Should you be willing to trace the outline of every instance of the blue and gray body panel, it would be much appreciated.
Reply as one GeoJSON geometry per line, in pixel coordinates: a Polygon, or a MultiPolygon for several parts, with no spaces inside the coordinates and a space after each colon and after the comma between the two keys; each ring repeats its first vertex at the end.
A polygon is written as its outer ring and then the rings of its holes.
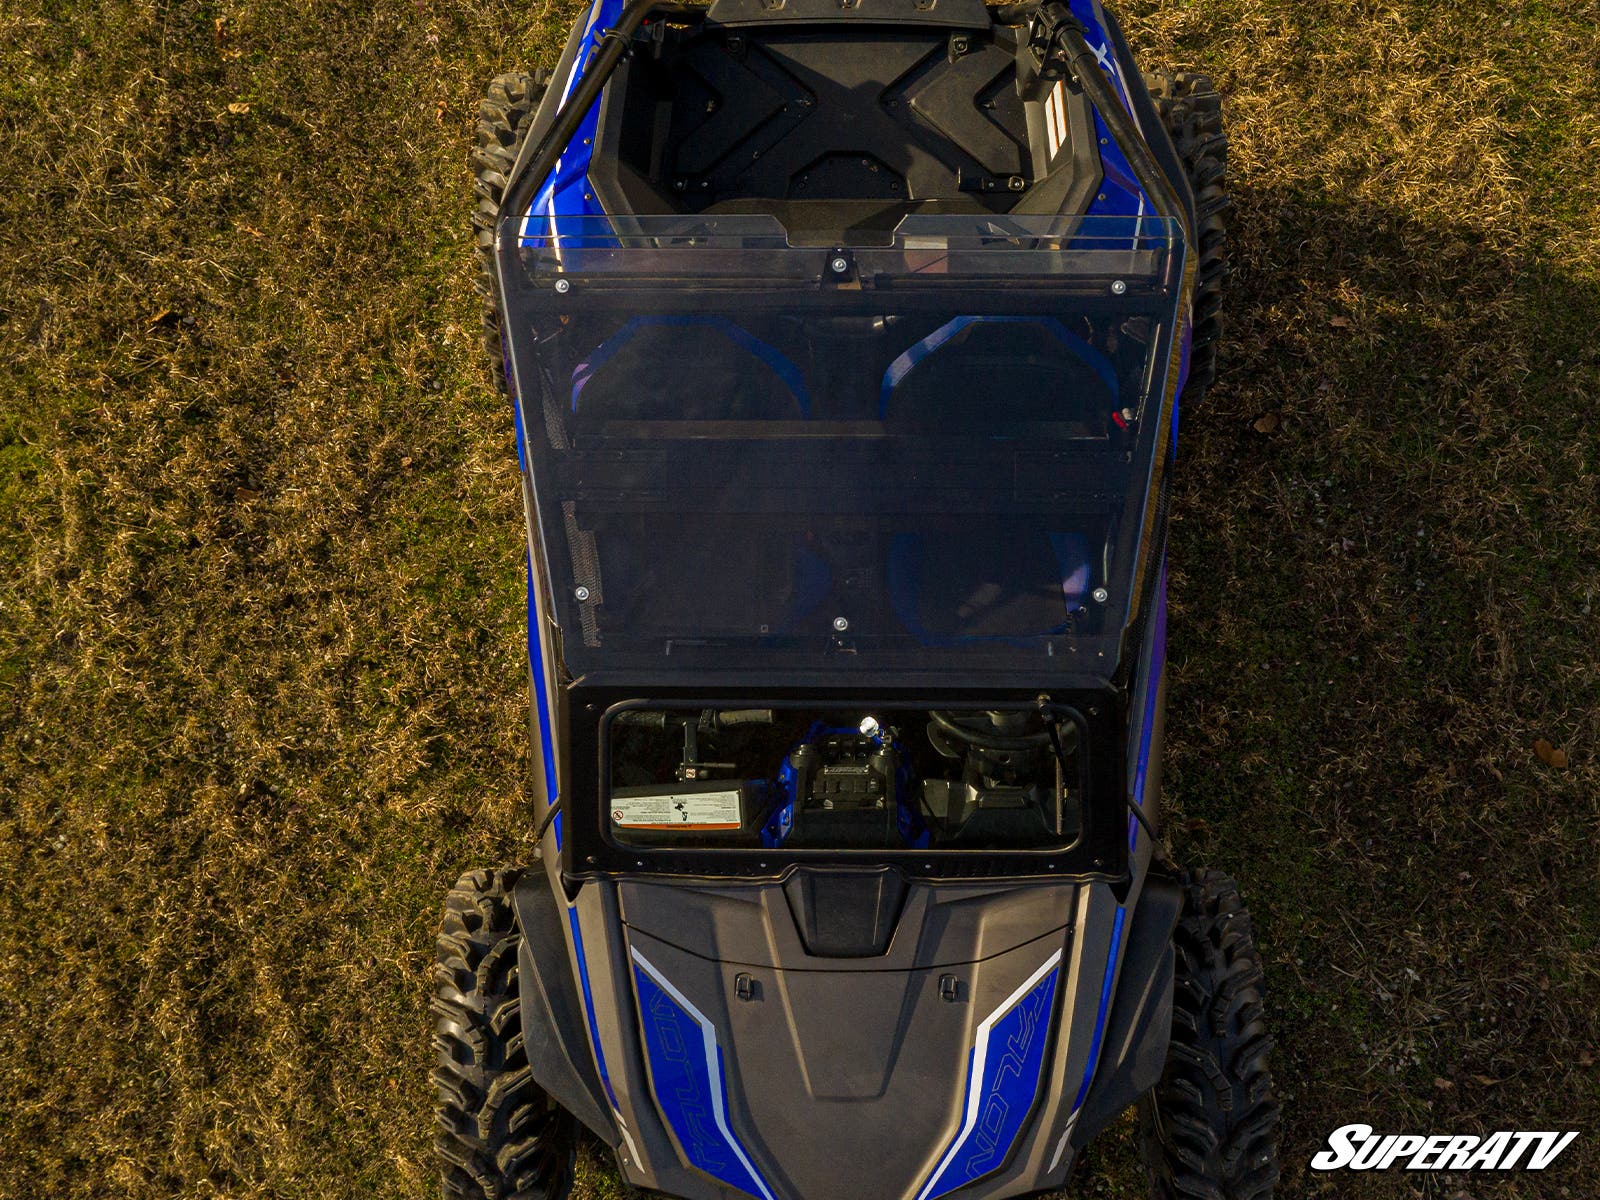
{"type": "MultiPolygon", "coordinates": [[[[551,910],[568,929],[570,992],[581,1006],[562,1029],[551,1028],[548,1005],[524,1006],[525,1031],[536,1076],[616,1149],[621,1172],[631,1184],[686,1198],[787,1200],[853,1196],[929,1200],[946,1195],[1002,1197],[1060,1185],[1087,1137],[1153,1083],[1166,1047],[1175,887],[1159,880],[1119,899],[1108,885],[1056,883],[909,886],[889,950],[881,957],[832,959],[809,954],[782,882],[683,883],[626,881],[585,885],[574,904],[551,910]],[[573,1080],[579,1073],[588,1087],[574,1104],[573,1080]],[[588,1052],[581,1074],[567,1065],[588,1052]]],[[[518,892],[525,928],[556,900],[538,881],[518,892]]],[[[562,963],[540,960],[537,987],[549,991],[562,963]]]]}

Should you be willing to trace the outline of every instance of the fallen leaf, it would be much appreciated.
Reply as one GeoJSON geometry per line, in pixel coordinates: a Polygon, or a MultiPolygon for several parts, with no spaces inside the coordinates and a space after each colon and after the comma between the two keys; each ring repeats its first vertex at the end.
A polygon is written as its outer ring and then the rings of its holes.
{"type": "Polygon", "coordinates": [[[247,224],[240,223],[238,227],[244,232],[255,238],[259,239],[265,236],[261,231],[247,224]]]}
{"type": "Polygon", "coordinates": [[[1281,415],[1272,411],[1257,418],[1253,425],[1256,431],[1263,434],[1269,434],[1275,431],[1281,426],[1281,415]]]}
{"type": "Polygon", "coordinates": [[[1580,1053],[1577,1060],[1578,1065],[1582,1067],[1589,1067],[1594,1065],[1596,1060],[1590,1051],[1586,1050],[1580,1053]]]}
{"type": "Polygon", "coordinates": [[[1472,1077],[1473,1081],[1484,1087],[1491,1087],[1498,1086],[1502,1080],[1495,1079],[1479,1074],[1474,1074],[1472,1077]]]}
{"type": "Polygon", "coordinates": [[[1456,1085],[1453,1081],[1442,1077],[1435,1077],[1433,1081],[1434,1087],[1441,1091],[1453,1091],[1456,1085]]]}
{"type": "Polygon", "coordinates": [[[1535,752],[1539,759],[1547,765],[1556,768],[1564,768],[1568,766],[1568,756],[1564,750],[1556,748],[1546,739],[1542,738],[1537,740],[1534,746],[1535,752]]]}
{"type": "Polygon", "coordinates": [[[249,103],[243,102],[232,102],[227,105],[227,111],[232,114],[239,115],[247,114],[251,111],[251,107],[249,103]]]}
{"type": "Polygon", "coordinates": [[[1336,316],[1331,318],[1329,323],[1332,327],[1341,329],[1348,328],[1352,325],[1349,318],[1344,316],[1336,316]]]}
{"type": "Polygon", "coordinates": [[[402,468],[409,468],[413,462],[413,458],[409,455],[401,457],[400,464],[402,468]]]}
{"type": "Polygon", "coordinates": [[[147,320],[147,325],[154,325],[171,315],[172,311],[168,308],[164,308],[147,320]]]}
{"type": "Polygon", "coordinates": [[[260,492],[257,490],[245,487],[237,487],[234,494],[237,501],[246,502],[259,498],[260,492]]]}

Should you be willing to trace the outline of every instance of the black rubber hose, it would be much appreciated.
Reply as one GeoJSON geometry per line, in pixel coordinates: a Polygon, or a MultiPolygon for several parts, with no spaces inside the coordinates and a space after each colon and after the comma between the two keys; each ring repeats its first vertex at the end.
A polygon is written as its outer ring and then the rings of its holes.
{"type": "Polygon", "coordinates": [[[663,710],[648,710],[636,709],[619,712],[613,719],[615,724],[624,726],[641,727],[663,730],[668,726],[669,714],[663,710]]]}
{"type": "Polygon", "coordinates": [[[534,841],[536,846],[540,844],[552,823],[562,810],[562,797],[558,796],[550,805],[546,813],[537,827],[534,841]]]}
{"type": "Polygon", "coordinates": [[[774,712],[770,709],[744,709],[740,710],[721,710],[715,711],[712,722],[713,728],[724,729],[742,726],[774,723],[774,712]]]}

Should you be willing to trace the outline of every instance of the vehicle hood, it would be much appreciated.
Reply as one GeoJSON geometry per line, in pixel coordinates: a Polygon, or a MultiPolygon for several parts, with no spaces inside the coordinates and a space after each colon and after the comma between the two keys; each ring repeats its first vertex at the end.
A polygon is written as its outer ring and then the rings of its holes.
{"type": "Polygon", "coordinates": [[[653,1104],[688,1162],[727,1185],[756,1196],[928,1200],[1002,1167],[1040,1097],[1060,997],[1075,889],[1067,884],[1022,887],[906,885],[894,871],[796,871],[782,887],[621,884],[619,895],[653,1104]]]}

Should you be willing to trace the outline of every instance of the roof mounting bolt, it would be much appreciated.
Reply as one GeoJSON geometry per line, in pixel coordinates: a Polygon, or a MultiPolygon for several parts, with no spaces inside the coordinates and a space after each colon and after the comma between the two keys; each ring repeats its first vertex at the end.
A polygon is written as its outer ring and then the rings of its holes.
{"type": "Polygon", "coordinates": [[[558,294],[565,295],[571,290],[571,282],[563,277],[555,281],[554,285],[554,289],[558,294]]]}
{"type": "Polygon", "coordinates": [[[847,272],[849,268],[849,263],[847,259],[841,255],[832,259],[830,263],[831,270],[838,274],[843,274],[847,272]]]}
{"type": "Polygon", "coordinates": [[[1095,602],[1102,604],[1106,603],[1109,598],[1109,591],[1104,587],[1097,587],[1092,593],[1092,597],[1095,602]]]}
{"type": "Polygon", "coordinates": [[[833,629],[837,632],[844,632],[848,630],[849,626],[849,622],[847,618],[843,616],[839,616],[834,619],[833,623],[833,629]]]}
{"type": "Polygon", "coordinates": [[[1125,281],[1119,279],[1112,282],[1110,289],[1113,295],[1122,295],[1126,293],[1127,289],[1127,285],[1125,281]]]}
{"type": "Polygon", "coordinates": [[[586,587],[580,586],[575,589],[575,598],[580,602],[585,602],[589,600],[591,595],[590,590],[586,587]]]}
{"type": "Polygon", "coordinates": [[[1014,192],[1020,192],[1025,189],[1026,184],[1024,178],[1019,175],[1013,175],[1008,178],[1007,187],[1014,192]]]}
{"type": "Polygon", "coordinates": [[[965,35],[958,34],[951,37],[949,44],[949,51],[952,56],[962,56],[970,51],[970,39],[965,35]]]}

